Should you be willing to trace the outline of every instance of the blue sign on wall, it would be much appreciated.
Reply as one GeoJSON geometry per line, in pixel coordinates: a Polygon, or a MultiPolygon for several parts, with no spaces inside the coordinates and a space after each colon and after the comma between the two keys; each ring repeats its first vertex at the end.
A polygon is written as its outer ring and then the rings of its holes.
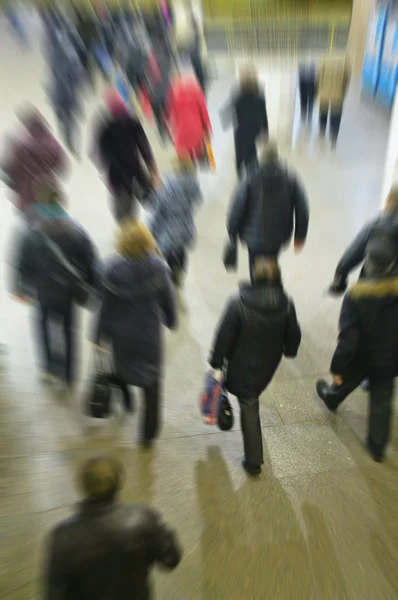
{"type": "Polygon", "coordinates": [[[375,95],[379,78],[379,73],[384,43],[389,8],[389,4],[377,2],[369,22],[368,31],[362,74],[362,90],[371,96],[375,95]]]}
{"type": "Polygon", "coordinates": [[[393,105],[398,77],[398,13],[394,12],[389,15],[385,37],[382,58],[380,66],[376,97],[379,102],[389,108],[393,105]]]}

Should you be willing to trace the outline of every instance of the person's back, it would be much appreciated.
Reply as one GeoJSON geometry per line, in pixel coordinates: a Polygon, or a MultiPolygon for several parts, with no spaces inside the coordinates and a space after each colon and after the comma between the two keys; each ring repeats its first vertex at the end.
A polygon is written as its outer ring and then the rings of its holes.
{"type": "Polygon", "coordinates": [[[87,462],[83,472],[83,487],[87,497],[80,505],[76,514],[56,527],[50,538],[49,562],[45,578],[46,588],[45,600],[132,600],[150,600],[152,596],[149,578],[150,570],[156,563],[168,569],[174,569],[180,561],[181,552],[173,532],[163,524],[158,514],[146,505],[121,505],[116,502],[115,496],[121,486],[120,464],[111,457],[99,457],[87,462]]]}
{"type": "Polygon", "coordinates": [[[247,138],[251,137],[254,139],[262,133],[266,134],[268,129],[267,119],[265,109],[265,98],[259,91],[253,90],[243,90],[237,95],[234,104],[236,119],[236,125],[238,129],[244,130],[247,138]]]}

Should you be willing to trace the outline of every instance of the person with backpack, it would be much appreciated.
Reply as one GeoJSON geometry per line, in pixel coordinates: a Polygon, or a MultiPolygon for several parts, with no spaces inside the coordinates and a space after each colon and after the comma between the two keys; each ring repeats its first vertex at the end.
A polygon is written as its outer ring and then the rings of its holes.
{"type": "Polygon", "coordinates": [[[55,180],[42,178],[35,183],[35,225],[26,229],[17,245],[13,259],[13,269],[11,283],[13,296],[17,299],[30,303],[35,301],[37,316],[37,341],[41,351],[43,380],[52,383],[59,382],[62,387],[72,387],[76,380],[78,316],[77,306],[87,304],[91,290],[97,289],[99,282],[99,266],[96,249],[92,241],[79,225],[69,216],[64,207],[64,196],[55,180]]]}
{"type": "Polygon", "coordinates": [[[365,379],[369,379],[370,401],[370,408],[366,446],[373,459],[377,462],[383,462],[391,431],[394,391],[394,380],[398,373],[398,298],[397,255],[396,245],[387,237],[375,237],[369,239],[365,251],[365,261],[361,279],[345,294],[340,315],[338,344],[333,356],[330,370],[334,381],[330,386],[325,380],[319,380],[316,385],[317,393],[330,411],[335,412],[341,404],[365,379]]]}
{"type": "Polygon", "coordinates": [[[340,294],[344,293],[347,287],[347,280],[350,272],[363,263],[367,246],[370,240],[374,238],[388,238],[395,247],[398,259],[398,185],[394,185],[391,189],[386,200],[385,209],[375,218],[365,225],[344,253],[337,266],[334,278],[330,288],[331,294],[340,294]]]}
{"type": "Polygon", "coordinates": [[[165,523],[158,512],[145,504],[124,504],[119,501],[119,495],[124,483],[125,475],[123,467],[119,460],[108,454],[92,457],[83,464],[78,479],[83,498],[77,507],[74,515],[57,524],[49,536],[43,578],[45,600],[133,600],[150,600],[154,598],[149,574],[156,565],[169,572],[177,567],[182,557],[182,550],[176,533],[165,523]]]}
{"type": "Polygon", "coordinates": [[[241,285],[239,294],[229,300],[218,327],[208,361],[213,370],[223,372],[225,389],[238,398],[241,411],[241,425],[245,455],[242,465],[249,475],[256,476],[260,474],[263,461],[263,451],[262,436],[259,408],[259,398],[271,381],[283,356],[294,358],[297,354],[301,339],[301,331],[297,319],[293,300],[288,297],[283,287],[280,269],[275,259],[257,257],[253,267],[253,282],[241,285]]]}

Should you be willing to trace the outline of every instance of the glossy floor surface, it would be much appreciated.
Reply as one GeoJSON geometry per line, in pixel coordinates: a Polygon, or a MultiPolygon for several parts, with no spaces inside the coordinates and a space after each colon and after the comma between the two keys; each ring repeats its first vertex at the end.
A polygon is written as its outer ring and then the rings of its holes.
{"type": "MultiPolygon", "coordinates": [[[[217,174],[200,176],[206,200],[198,215],[198,244],[191,257],[186,287],[187,313],[182,316],[178,331],[167,335],[164,399],[164,427],[155,450],[144,454],[136,443],[138,416],[113,420],[101,427],[90,427],[79,411],[91,358],[87,340],[88,317],[82,325],[81,386],[74,397],[59,396],[40,384],[31,329],[34,316],[29,308],[12,302],[5,291],[7,250],[17,220],[1,189],[0,226],[2,247],[1,338],[7,349],[0,381],[0,592],[1,600],[32,600],[41,598],[40,583],[45,536],[53,525],[71,513],[78,497],[73,485],[76,469],[93,451],[109,449],[122,459],[128,475],[122,497],[125,502],[145,501],[158,508],[179,532],[184,549],[184,560],[173,574],[154,573],[156,597],[161,600],[346,600],[393,600],[398,597],[398,519],[398,423],[385,465],[374,464],[361,446],[366,432],[367,398],[360,390],[349,398],[336,416],[329,414],[317,398],[314,385],[317,377],[326,376],[335,342],[340,302],[324,294],[341,252],[364,221],[379,208],[389,118],[359,98],[354,86],[347,100],[337,150],[317,138],[316,123],[311,130],[296,121],[292,132],[283,106],[292,106],[293,74],[288,70],[266,74],[271,134],[279,139],[282,153],[301,174],[311,201],[311,222],[307,246],[301,256],[287,251],[281,260],[286,288],[294,297],[304,336],[297,360],[283,363],[260,403],[266,463],[258,481],[249,480],[241,468],[242,444],[237,417],[234,431],[225,434],[202,424],[198,410],[198,399],[212,335],[224,303],[241,278],[247,277],[246,250],[240,251],[239,274],[226,274],[220,259],[225,236],[225,214],[235,177],[231,134],[220,131],[218,112],[232,82],[221,74],[211,89],[210,104],[214,125],[217,174]]],[[[0,117],[3,130],[12,126],[15,108],[27,100],[35,102],[52,118],[41,87],[45,80],[38,52],[22,54],[2,33],[0,63],[0,117]]],[[[105,190],[87,157],[74,163],[67,184],[71,212],[89,229],[104,256],[111,251],[115,229],[105,190]]],[[[169,167],[171,150],[161,148],[155,131],[147,127],[163,171],[169,167]]],[[[87,122],[99,104],[99,94],[86,100],[87,122]]]]}

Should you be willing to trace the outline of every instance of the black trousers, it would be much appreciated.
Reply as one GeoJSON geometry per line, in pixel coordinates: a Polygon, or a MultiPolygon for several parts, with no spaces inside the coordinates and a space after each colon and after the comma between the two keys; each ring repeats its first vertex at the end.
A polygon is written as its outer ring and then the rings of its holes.
{"type": "Polygon", "coordinates": [[[187,267],[187,252],[185,248],[182,248],[178,250],[170,253],[164,257],[167,263],[171,270],[172,276],[172,280],[175,286],[179,287],[181,284],[181,278],[183,273],[187,267]]]}
{"type": "MultiPolygon", "coordinates": [[[[368,432],[367,443],[370,450],[376,454],[383,455],[390,438],[391,420],[393,407],[394,385],[394,378],[378,379],[370,378],[370,406],[368,422],[368,432]]],[[[335,409],[345,400],[347,396],[357,388],[366,377],[366,373],[359,369],[348,373],[340,387],[333,383],[329,388],[326,398],[326,402],[330,408],[335,409]]]]}
{"type": "Polygon", "coordinates": [[[53,308],[43,303],[39,303],[38,312],[38,338],[42,353],[44,370],[48,373],[59,377],[69,385],[73,384],[75,377],[76,353],[75,326],[76,308],[71,299],[62,307],[53,308]]]}
{"type": "Polygon", "coordinates": [[[325,133],[326,129],[328,116],[329,115],[331,136],[334,141],[336,141],[339,133],[342,116],[342,107],[338,108],[335,108],[327,106],[321,106],[319,115],[321,132],[325,133]]]}
{"type": "Polygon", "coordinates": [[[151,188],[148,176],[143,172],[137,172],[134,177],[130,176],[126,176],[123,180],[119,181],[117,185],[112,185],[112,193],[113,211],[115,218],[119,223],[126,217],[136,217],[138,209],[136,194],[138,185],[140,189],[140,196],[145,197],[149,192],[151,188]]]}
{"type": "MultiPolygon", "coordinates": [[[[142,388],[144,403],[144,410],[142,414],[140,426],[140,437],[143,442],[149,442],[156,438],[158,434],[160,426],[160,386],[157,382],[154,386],[142,388]]],[[[124,407],[128,412],[134,409],[133,400],[129,390],[129,386],[117,376],[113,374],[111,381],[112,384],[118,386],[122,390],[124,407]]]]}
{"type": "Polygon", "coordinates": [[[311,119],[315,100],[316,92],[315,79],[314,81],[306,80],[300,80],[299,83],[300,101],[302,118],[307,119],[311,119]]]}
{"type": "Polygon", "coordinates": [[[254,151],[242,153],[239,149],[236,148],[236,168],[237,174],[239,179],[242,179],[246,173],[247,174],[258,167],[259,164],[256,147],[252,150],[254,151]]]}
{"type": "Polygon", "coordinates": [[[115,374],[109,376],[109,381],[112,385],[117,387],[121,390],[123,399],[123,403],[124,407],[127,412],[132,412],[133,408],[133,401],[132,396],[129,389],[129,386],[115,374]]]}
{"type": "Polygon", "coordinates": [[[245,399],[239,399],[240,409],[241,430],[242,430],[245,457],[246,462],[251,466],[257,467],[263,464],[263,450],[262,435],[259,408],[259,398],[245,399]]]}

